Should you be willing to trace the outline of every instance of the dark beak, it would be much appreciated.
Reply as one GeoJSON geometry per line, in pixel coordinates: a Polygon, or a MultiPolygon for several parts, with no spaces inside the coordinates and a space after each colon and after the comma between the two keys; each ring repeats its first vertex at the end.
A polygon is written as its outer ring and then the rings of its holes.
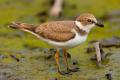
{"type": "Polygon", "coordinates": [[[95,23],[95,25],[99,27],[104,27],[103,23],[99,22],[95,23]]]}

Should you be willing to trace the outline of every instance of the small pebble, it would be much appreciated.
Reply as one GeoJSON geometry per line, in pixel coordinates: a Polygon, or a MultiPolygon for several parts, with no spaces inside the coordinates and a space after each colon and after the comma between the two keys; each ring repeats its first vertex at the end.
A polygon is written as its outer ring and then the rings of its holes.
{"type": "Polygon", "coordinates": [[[108,80],[112,80],[112,70],[109,70],[105,75],[108,80]]]}
{"type": "Polygon", "coordinates": [[[51,78],[48,80],[59,80],[56,78],[51,78]]]}
{"type": "Polygon", "coordinates": [[[73,65],[77,65],[78,63],[78,61],[77,60],[73,60],[72,63],[73,65]]]}

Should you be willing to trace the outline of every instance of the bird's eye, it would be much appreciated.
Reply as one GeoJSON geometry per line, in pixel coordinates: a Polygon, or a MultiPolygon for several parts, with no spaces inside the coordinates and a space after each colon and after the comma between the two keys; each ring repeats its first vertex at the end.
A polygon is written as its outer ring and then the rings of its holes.
{"type": "Polygon", "coordinates": [[[90,19],[86,20],[91,23],[94,23],[94,21],[90,19]]]}
{"type": "Polygon", "coordinates": [[[86,21],[91,22],[93,21],[89,19],[86,21]]]}

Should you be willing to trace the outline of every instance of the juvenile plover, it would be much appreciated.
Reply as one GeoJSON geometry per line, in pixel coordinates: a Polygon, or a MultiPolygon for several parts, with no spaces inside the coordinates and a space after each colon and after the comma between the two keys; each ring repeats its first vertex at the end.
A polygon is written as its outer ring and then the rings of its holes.
{"type": "Polygon", "coordinates": [[[62,74],[62,71],[60,70],[59,59],[59,48],[61,48],[62,49],[64,53],[63,52],[64,56],[64,59],[66,63],[66,67],[68,72],[72,71],[74,71],[70,69],[67,62],[67,53],[66,51],[67,49],[75,47],[84,42],[87,38],[88,34],[93,27],[95,26],[104,27],[104,25],[103,24],[98,22],[96,18],[92,14],[88,13],[85,13],[81,14],[81,15],[77,17],[75,21],[54,21],[48,22],[38,25],[33,25],[25,23],[18,23],[12,22],[10,26],[9,27],[22,30],[28,32],[32,33],[34,35],[39,38],[39,39],[44,41],[50,44],[51,45],[52,45],[56,48],[55,59],[57,66],[57,68],[58,72],[62,74]]]}

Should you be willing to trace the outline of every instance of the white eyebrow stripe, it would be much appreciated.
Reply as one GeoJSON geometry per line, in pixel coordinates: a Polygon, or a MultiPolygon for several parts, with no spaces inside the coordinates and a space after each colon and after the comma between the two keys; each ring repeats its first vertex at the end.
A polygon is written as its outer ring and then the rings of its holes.
{"type": "Polygon", "coordinates": [[[87,32],[89,32],[92,27],[96,25],[94,24],[92,24],[84,26],[80,23],[82,22],[76,21],[75,20],[75,24],[79,27],[78,28],[83,30],[87,32]]]}

